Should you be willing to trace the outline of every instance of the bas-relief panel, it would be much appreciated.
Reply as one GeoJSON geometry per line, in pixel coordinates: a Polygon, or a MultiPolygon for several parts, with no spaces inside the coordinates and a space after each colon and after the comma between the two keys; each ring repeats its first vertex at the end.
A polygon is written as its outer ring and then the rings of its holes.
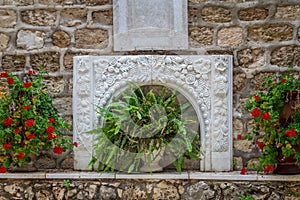
{"type": "Polygon", "coordinates": [[[170,50],[187,49],[188,47],[187,9],[187,0],[169,0],[165,1],[157,0],[114,0],[113,5],[113,10],[114,50],[117,51],[146,50],[158,50],[156,49],[170,50]]]}
{"type": "Polygon", "coordinates": [[[133,81],[139,84],[160,84],[175,88],[191,102],[198,116],[200,127],[202,148],[204,152],[204,156],[201,162],[201,171],[228,171],[232,169],[232,60],[231,56],[151,56],[79,56],[74,58],[74,90],[73,96],[74,140],[78,142],[79,146],[75,151],[75,168],[83,170],[88,169],[87,165],[93,154],[93,145],[92,147],[93,135],[83,133],[89,131],[97,125],[98,121],[95,111],[95,105],[105,106],[110,100],[122,90],[128,86],[128,80],[133,81]]]}

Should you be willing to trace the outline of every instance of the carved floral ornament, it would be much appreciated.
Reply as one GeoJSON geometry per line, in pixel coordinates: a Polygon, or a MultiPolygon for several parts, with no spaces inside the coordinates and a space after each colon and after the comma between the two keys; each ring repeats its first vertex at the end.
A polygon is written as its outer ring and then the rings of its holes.
{"type": "MultiPolygon", "coordinates": [[[[231,56],[97,56],[81,56],[73,58],[75,62],[74,73],[74,93],[73,97],[74,111],[74,139],[83,145],[83,149],[92,155],[93,151],[91,143],[91,135],[79,134],[94,128],[98,121],[93,104],[97,105],[104,106],[115,96],[128,87],[128,80],[143,85],[164,85],[177,90],[187,98],[193,106],[200,122],[201,142],[205,154],[201,165],[203,170],[211,170],[215,164],[207,162],[213,156],[211,152],[221,152],[226,154],[225,158],[231,160],[231,100],[232,96],[231,63],[231,56]]],[[[227,170],[232,167],[230,163],[226,168],[227,170]]]]}

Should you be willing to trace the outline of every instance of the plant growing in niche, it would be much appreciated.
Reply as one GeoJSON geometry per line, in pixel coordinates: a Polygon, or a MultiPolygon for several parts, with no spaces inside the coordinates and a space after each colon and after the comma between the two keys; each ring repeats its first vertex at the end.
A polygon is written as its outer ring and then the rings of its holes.
{"type": "Polygon", "coordinates": [[[27,74],[23,74],[19,77],[10,73],[4,72],[0,73],[1,77],[0,80],[3,86],[0,97],[0,147],[1,151],[0,160],[0,172],[4,173],[11,167],[20,167],[26,163],[29,163],[33,157],[39,155],[42,150],[51,150],[56,154],[61,154],[68,149],[70,149],[77,145],[77,143],[72,144],[72,142],[68,138],[64,136],[63,130],[67,128],[66,122],[59,116],[58,112],[52,103],[52,98],[47,92],[43,83],[41,74],[36,74],[34,70],[29,70],[27,74]]]}
{"type": "Polygon", "coordinates": [[[265,78],[262,87],[268,91],[262,92],[257,92],[249,98],[245,108],[250,111],[254,120],[254,124],[252,132],[247,134],[247,138],[254,141],[257,146],[261,150],[261,154],[259,158],[258,171],[264,171],[266,174],[274,171],[280,173],[284,162],[291,163],[288,165],[292,167],[288,173],[297,173],[300,169],[296,163],[300,164],[300,99],[300,84],[299,75],[292,75],[289,73],[284,73],[278,80],[274,80],[271,78],[265,78]]]}
{"type": "Polygon", "coordinates": [[[117,170],[130,172],[144,171],[140,169],[147,166],[149,172],[154,171],[152,164],[157,158],[162,156],[171,160],[179,173],[185,165],[184,158],[199,160],[201,155],[199,133],[192,128],[195,122],[182,114],[192,106],[188,102],[180,104],[177,98],[177,92],[162,86],[149,90],[149,87],[141,87],[130,82],[131,87],[121,94],[120,98],[111,102],[106,108],[98,106],[97,112],[103,120],[103,125],[99,128],[89,132],[97,134],[95,141],[95,155],[90,163],[91,166],[99,161],[98,170],[111,171],[117,170]]]}

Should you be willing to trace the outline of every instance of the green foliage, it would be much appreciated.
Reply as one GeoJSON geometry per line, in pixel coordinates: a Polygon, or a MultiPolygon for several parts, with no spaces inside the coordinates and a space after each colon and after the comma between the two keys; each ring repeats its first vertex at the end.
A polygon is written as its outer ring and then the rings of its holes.
{"type": "Polygon", "coordinates": [[[265,78],[261,87],[267,91],[263,92],[256,92],[253,96],[249,97],[248,101],[245,107],[246,110],[251,112],[254,122],[252,132],[247,134],[246,138],[254,141],[261,150],[261,155],[259,158],[258,170],[267,172],[266,167],[270,169],[270,166],[274,166],[278,161],[278,160],[282,153],[283,158],[286,158],[292,155],[296,158],[297,162],[300,163],[300,152],[295,152],[294,146],[300,144],[300,100],[299,101],[300,93],[300,81],[298,77],[291,75],[289,72],[282,75],[280,79],[277,82],[270,78],[265,78]]]}
{"type": "Polygon", "coordinates": [[[42,150],[49,150],[53,148],[54,153],[60,154],[64,151],[73,147],[73,145],[69,139],[63,135],[63,130],[67,128],[67,124],[59,115],[52,103],[52,97],[48,94],[42,81],[42,76],[31,70],[27,74],[23,74],[22,80],[19,77],[6,72],[1,72],[1,80],[4,86],[0,98],[0,147],[2,154],[0,157],[0,166],[3,173],[12,165],[15,166],[20,166],[25,163],[30,161],[30,155],[39,155],[42,150]]]}
{"type": "Polygon", "coordinates": [[[239,200],[256,200],[251,196],[239,196],[239,200]]]}
{"type": "MultiPolygon", "coordinates": [[[[199,134],[190,127],[195,121],[183,118],[182,113],[191,106],[189,103],[179,104],[176,96],[177,94],[175,90],[170,92],[166,87],[161,87],[159,91],[155,92],[152,90],[145,92],[143,88],[131,83],[131,87],[121,94],[121,98],[112,102],[105,108],[98,106],[98,112],[103,121],[103,126],[89,132],[91,133],[97,133],[95,147],[96,156],[91,160],[90,165],[98,164],[98,170],[111,171],[117,170],[130,172],[138,171],[142,164],[142,157],[148,164],[163,153],[168,155],[168,159],[172,160],[179,173],[185,165],[183,157],[190,159],[200,159],[200,143],[199,134]],[[182,155],[178,155],[179,149],[183,150],[182,155]]],[[[150,173],[153,170],[149,169],[150,173]]]]}

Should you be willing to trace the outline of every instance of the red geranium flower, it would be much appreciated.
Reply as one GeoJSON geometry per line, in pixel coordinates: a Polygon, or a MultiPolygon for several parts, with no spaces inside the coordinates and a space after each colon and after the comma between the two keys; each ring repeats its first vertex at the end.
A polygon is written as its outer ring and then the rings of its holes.
{"type": "Polygon", "coordinates": [[[33,132],[31,135],[30,133],[27,137],[28,139],[32,139],[35,138],[35,134],[33,132]]]}
{"type": "Polygon", "coordinates": [[[8,76],[8,72],[6,71],[7,72],[2,72],[0,73],[0,77],[4,78],[8,76]]]}
{"type": "Polygon", "coordinates": [[[27,127],[33,126],[34,124],[34,119],[28,119],[30,120],[26,120],[25,123],[27,127]]]}
{"type": "Polygon", "coordinates": [[[251,113],[254,118],[258,117],[258,115],[259,117],[261,112],[258,108],[254,108],[256,109],[253,109],[252,113],[251,113]]]}
{"type": "Polygon", "coordinates": [[[26,88],[27,88],[31,87],[32,83],[30,82],[24,82],[23,87],[26,88]]]}
{"type": "Polygon", "coordinates": [[[286,78],[282,78],[281,81],[281,83],[285,83],[286,82],[286,78]]]}
{"type": "Polygon", "coordinates": [[[62,147],[60,146],[56,146],[53,148],[53,152],[56,154],[62,154],[63,150],[62,152],[62,147]]]}
{"type": "Polygon", "coordinates": [[[14,131],[15,134],[19,134],[20,133],[20,129],[18,128],[17,127],[14,131]]]}
{"type": "Polygon", "coordinates": [[[46,128],[46,132],[49,133],[53,133],[55,130],[53,126],[49,126],[46,128]]]}
{"type": "Polygon", "coordinates": [[[53,117],[49,117],[51,118],[48,118],[48,121],[51,123],[55,123],[55,119],[53,117]]]}
{"type": "Polygon", "coordinates": [[[0,173],[6,173],[7,169],[5,167],[1,166],[0,166],[0,173]]]}
{"type": "Polygon", "coordinates": [[[76,141],[75,143],[74,141],[73,146],[78,147],[78,143],[76,141]]]}
{"type": "Polygon", "coordinates": [[[8,79],[7,77],[7,82],[9,85],[13,85],[14,83],[14,79],[10,77],[8,79]]]}
{"type": "Polygon", "coordinates": [[[266,112],[262,114],[262,119],[269,120],[271,117],[269,113],[267,112],[266,112]]]}
{"type": "Polygon", "coordinates": [[[15,156],[20,160],[24,158],[24,153],[20,153],[15,156]]]}
{"type": "Polygon", "coordinates": [[[237,139],[242,139],[242,134],[238,134],[237,137],[237,139]]]}
{"type": "Polygon", "coordinates": [[[261,149],[264,149],[262,148],[266,145],[262,142],[256,141],[257,146],[261,149]]]}
{"type": "Polygon", "coordinates": [[[13,121],[12,118],[7,118],[5,119],[4,120],[4,125],[7,126],[11,126],[13,121]]]}
{"type": "Polygon", "coordinates": [[[6,150],[10,148],[11,146],[11,142],[7,142],[9,143],[3,144],[3,148],[6,150]]]}
{"type": "Polygon", "coordinates": [[[270,165],[266,165],[265,167],[264,165],[264,172],[267,174],[274,171],[274,167],[270,165]]]}
{"type": "Polygon", "coordinates": [[[293,129],[289,129],[291,130],[287,130],[285,133],[286,135],[290,137],[294,137],[297,136],[297,132],[293,129]]]}
{"type": "Polygon", "coordinates": [[[254,95],[255,100],[258,101],[260,100],[260,97],[258,95],[254,95]]]}
{"type": "Polygon", "coordinates": [[[240,174],[244,175],[245,174],[247,173],[247,169],[246,168],[242,168],[242,171],[241,169],[240,174]]]}
{"type": "Polygon", "coordinates": [[[48,133],[48,137],[46,138],[51,139],[53,139],[57,137],[57,135],[53,135],[52,133],[48,133]]]}
{"type": "Polygon", "coordinates": [[[33,70],[29,70],[28,73],[30,75],[35,74],[35,71],[33,70]]]}
{"type": "Polygon", "coordinates": [[[30,105],[25,105],[27,106],[23,106],[24,111],[25,110],[29,110],[30,109],[30,105]]]}

